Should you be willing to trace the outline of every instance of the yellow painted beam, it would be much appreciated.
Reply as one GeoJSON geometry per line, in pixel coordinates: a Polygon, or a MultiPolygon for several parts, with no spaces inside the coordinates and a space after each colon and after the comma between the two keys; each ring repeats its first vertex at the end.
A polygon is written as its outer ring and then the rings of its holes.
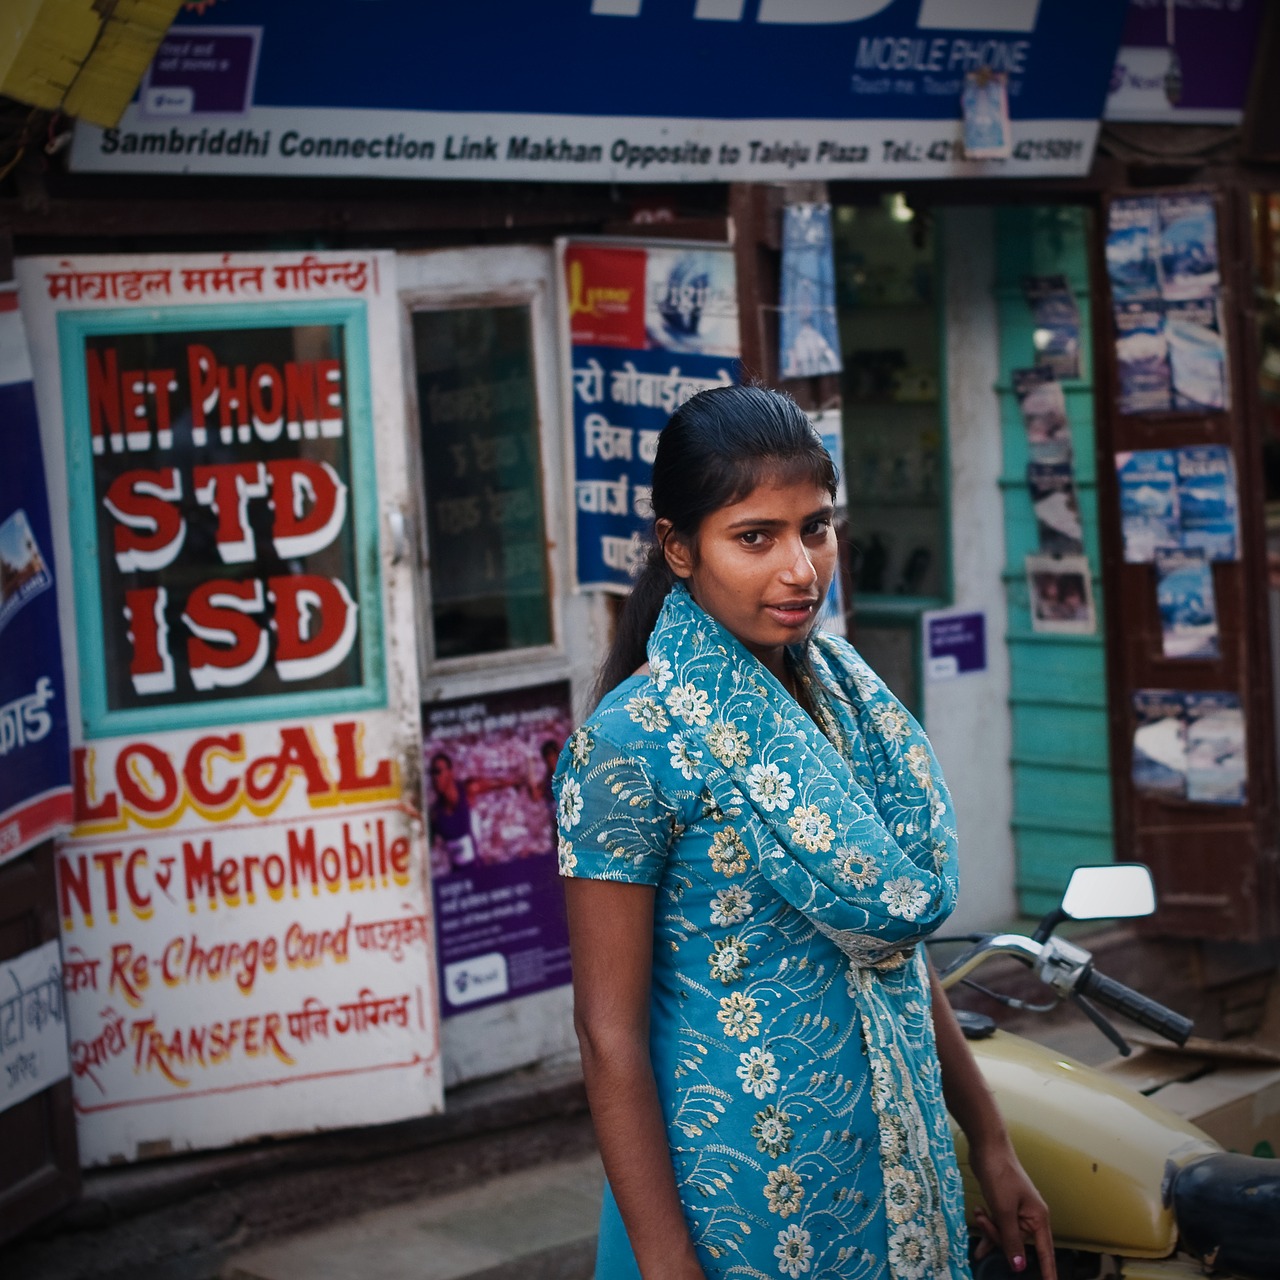
{"type": "Polygon", "coordinates": [[[43,109],[58,109],[105,128],[115,125],[134,93],[159,44],[182,4],[180,0],[53,0],[4,0],[0,22],[0,93],[43,109]]]}

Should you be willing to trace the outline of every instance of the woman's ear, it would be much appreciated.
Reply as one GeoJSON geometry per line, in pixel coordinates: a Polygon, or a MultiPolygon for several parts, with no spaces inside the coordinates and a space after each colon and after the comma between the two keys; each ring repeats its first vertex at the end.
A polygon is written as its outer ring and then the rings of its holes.
{"type": "Polygon", "coordinates": [[[655,522],[655,533],[669,567],[676,577],[686,579],[691,576],[693,568],[693,559],[690,548],[680,535],[675,531],[670,520],[664,518],[655,522]]]}

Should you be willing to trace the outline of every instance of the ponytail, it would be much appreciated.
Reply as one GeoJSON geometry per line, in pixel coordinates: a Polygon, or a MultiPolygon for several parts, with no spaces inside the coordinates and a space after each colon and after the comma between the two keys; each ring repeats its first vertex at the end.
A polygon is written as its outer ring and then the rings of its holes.
{"type": "Polygon", "coordinates": [[[655,542],[650,544],[644,563],[620,612],[612,644],[598,672],[592,695],[593,706],[615,687],[637,670],[647,659],[646,646],[665,599],[676,579],[668,564],[662,547],[655,542]]]}

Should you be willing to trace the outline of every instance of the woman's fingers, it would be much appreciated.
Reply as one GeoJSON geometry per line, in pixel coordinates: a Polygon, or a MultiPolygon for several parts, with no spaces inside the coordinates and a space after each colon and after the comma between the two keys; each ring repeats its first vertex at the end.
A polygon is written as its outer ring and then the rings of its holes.
{"type": "Polygon", "coordinates": [[[980,1236],[974,1252],[975,1260],[983,1258],[998,1250],[1003,1253],[1013,1272],[1023,1272],[1027,1264],[1027,1241],[1033,1241],[1043,1280],[1057,1280],[1053,1241],[1047,1213],[1036,1206],[1022,1212],[1015,1211],[1001,1216],[1001,1222],[997,1223],[982,1206],[977,1206],[974,1216],[980,1236]]]}

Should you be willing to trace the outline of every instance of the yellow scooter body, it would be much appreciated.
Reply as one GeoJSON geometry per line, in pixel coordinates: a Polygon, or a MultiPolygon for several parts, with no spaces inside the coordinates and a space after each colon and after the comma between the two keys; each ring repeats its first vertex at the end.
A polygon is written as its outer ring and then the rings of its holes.
{"type": "MultiPolygon", "coordinates": [[[[1021,1037],[999,1031],[970,1045],[1003,1115],[1020,1160],[1050,1208],[1054,1237],[1059,1247],[1150,1258],[1166,1257],[1175,1249],[1177,1234],[1173,1213],[1162,1202],[1161,1186],[1168,1160],[1179,1164],[1222,1148],[1207,1134],[1105,1074],[1021,1037]]],[[[968,1207],[983,1201],[969,1164],[967,1142],[953,1124],[968,1207]]]]}

